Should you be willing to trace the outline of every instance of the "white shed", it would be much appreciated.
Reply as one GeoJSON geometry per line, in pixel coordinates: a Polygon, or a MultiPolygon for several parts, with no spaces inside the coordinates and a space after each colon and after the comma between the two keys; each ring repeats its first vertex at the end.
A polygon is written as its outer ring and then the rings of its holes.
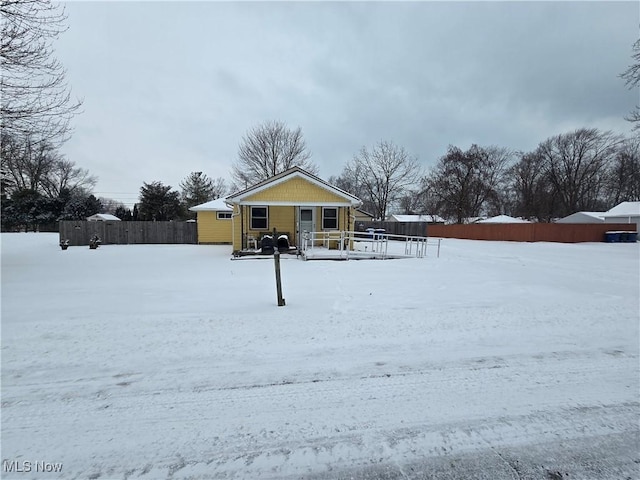
{"type": "Polygon", "coordinates": [[[87,217],[87,221],[121,221],[121,219],[113,215],[109,214],[102,214],[98,213],[91,216],[87,217]]]}
{"type": "Polygon", "coordinates": [[[513,217],[506,215],[500,215],[492,217],[486,219],[477,221],[476,223],[481,224],[494,224],[515,223],[532,223],[528,221],[518,218],[513,217]]]}
{"type": "Polygon", "coordinates": [[[604,216],[606,212],[592,212],[580,211],[582,212],[577,212],[563,218],[559,219],[556,223],[569,223],[573,224],[577,223],[581,224],[604,223],[604,216]]]}
{"type": "Polygon", "coordinates": [[[437,215],[429,215],[425,214],[419,215],[407,215],[395,214],[388,217],[387,221],[392,222],[414,222],[437,223],[445,223],[445,220],[441,217],[437,215]]]}
{"type": "Polygon", "coordinates": [[[635,223],[636,227],[636,231],[639,231],[640,223],[640,201],[634,202],[623,202],[603,214],[605,223],[624,223],[628,224],[635,223]]]}

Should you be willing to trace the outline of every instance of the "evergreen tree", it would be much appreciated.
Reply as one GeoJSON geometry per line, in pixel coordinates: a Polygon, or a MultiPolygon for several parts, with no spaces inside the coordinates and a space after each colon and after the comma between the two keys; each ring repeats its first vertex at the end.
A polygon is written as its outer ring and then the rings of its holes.
{"type": "Polygon", "coordinates": [[[183,202],[187,208],[204,203],[208,201],[213,200],[215,195],[213,181],[202,172],[193,172],[180,183],[181,193],[181,197],[183,202]]]}
{"type": "Polygon", "coordinates": [[[158,221],[177,220],[183,218],[183,209],[179,197],[179,192],[171,190],[172,186],[166,186],[157,181],[150,183],[143,183],[140,192],[140,201],[139,214],[140,220],[153,221],[158,221]]]}
{"type": "Polygon", "coordinates": [[[123,221],[131,221],[132,219],[132,214],[131,210],[122,205],[121,205],[116,208],[114,215],[123,221]]]}

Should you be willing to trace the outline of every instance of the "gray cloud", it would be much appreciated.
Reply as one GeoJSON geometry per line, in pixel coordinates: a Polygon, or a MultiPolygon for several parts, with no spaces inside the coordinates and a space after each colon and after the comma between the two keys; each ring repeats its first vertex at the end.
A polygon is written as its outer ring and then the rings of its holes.
{"type": "Polygon", "coordinates": [[[243,133],[262,120],[279,119],[293,127],[301,126],[322,176],[336,175],[359,148],[385,138],[405,147],[427,166],[445,153],[447,145],[494,144],[528,151],[549,136],[588,125],[627,134],[631,126],[622,119],[638,100],[638,92],[626,90],[618,75],[630,64],[631,46],[638,35],[638,3],[509,2],[295,3],[175,2],[139,3],[67,3],[70,30],[59,41],[57,55],[67,68],[74,93],[85,98],[85,113],[76,119],[76,133],[64,148],[67,156],[100,177],[97,193],[128,192],[130,204],[144,181],[159,180],[174,186],[192,170],[201,170],[212,176],[227,176],[243,133]]]}

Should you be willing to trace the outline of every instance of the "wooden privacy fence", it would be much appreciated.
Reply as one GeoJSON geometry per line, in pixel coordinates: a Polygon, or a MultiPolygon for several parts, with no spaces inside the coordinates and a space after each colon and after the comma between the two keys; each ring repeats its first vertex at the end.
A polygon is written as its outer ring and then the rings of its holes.
{"type": "Polygon", "coordinates": [[[89,245],[89,239],[94,235],[98,235],[102,244],[197,244],[197,226],[196,222],[140,221],[60,221],[59,231],[61,240],[69,240],[69,246],[89,245]]]}
{"type": "Polygon", "coordinates": [[[605,231],[636,231],[635,224],[568,224],[546,223],[526,223],[522,224],[466,224],[444,225],[429,225],[429,237],[457,238],[463,239],[532,242],[557,242],[566,243],[589,242],[599,242],[604,241],[605,231]]]}

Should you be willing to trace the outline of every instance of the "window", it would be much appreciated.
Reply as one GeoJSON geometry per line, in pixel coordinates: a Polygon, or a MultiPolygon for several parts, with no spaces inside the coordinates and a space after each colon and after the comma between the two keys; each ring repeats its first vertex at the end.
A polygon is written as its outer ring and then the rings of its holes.
{"type": "Polygon", "coordinates": [[[217,218],[218,220],[225,219],[231,219],[232,215],[232,213],[230,212],[226,212],[221,211],[217,212],[217,218]]]}
{"type": "Polygon", "coordinates": [[[323,230],[329,230],[333,229],[334,230],[338,228],[338,208],[332,208],[324,207],[322,214],[322,220],[323,230]]]}
{"type": "Polygon", "coordinates": [[[268,207],[253,207],[252,205],[250,216],[250,230],[268,230],[268,207]]]}

